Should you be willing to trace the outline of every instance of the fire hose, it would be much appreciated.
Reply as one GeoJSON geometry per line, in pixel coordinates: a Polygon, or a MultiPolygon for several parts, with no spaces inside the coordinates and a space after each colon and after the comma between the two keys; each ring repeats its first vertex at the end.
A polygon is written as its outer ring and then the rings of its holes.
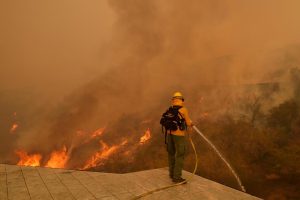
{"type": "Polygon", "coordinates": [[[219,157],[226,165],[231,172],[235,178],[238,184],[243,192],[246,192],[246,190],[241,181],[238,175],[237,174],[221,153],[219,151],[211,141],[203,135],[199,129],[195,126],[193,126],[193,129],[208,143],[219,157]]]}
{"type": "MultiPolygon", "coordinates": [[[[152,190],[137,196],[134,198],[132,199],[136,200],[156,192],[180,185],[185,184],[189,181],[191,181],[195,174],[198,167],[198,158],[196,149],[193,141],[189,133],[189,140],[193,149],[195,156],[195,164],[193,172],[190,178],[189,179],[179,183],[169,185],[159,188],[152,190]]],[[[193,129],[210,145],[215,152],[226,165],[230,170],[234,176],[238,183],[240,187],[243,192],[247,192],[246,191],[240,180],[238,176],[231,166],[226,160],[224,157],[218,150],[210,140],[203,135],[199,129],[195,126],[193,126],[193,129]]]]}

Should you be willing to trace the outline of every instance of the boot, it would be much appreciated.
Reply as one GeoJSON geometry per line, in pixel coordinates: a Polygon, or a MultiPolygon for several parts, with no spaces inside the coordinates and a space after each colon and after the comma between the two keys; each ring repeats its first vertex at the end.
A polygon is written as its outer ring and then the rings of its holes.
{"type": "Polygon", "coordinates": [[[186,183],[186,179],[184,179],[180,177],[181,178],[173,178],[173,180],[171,180],[175,183],[179,183],[184,182],[186,183]]]}

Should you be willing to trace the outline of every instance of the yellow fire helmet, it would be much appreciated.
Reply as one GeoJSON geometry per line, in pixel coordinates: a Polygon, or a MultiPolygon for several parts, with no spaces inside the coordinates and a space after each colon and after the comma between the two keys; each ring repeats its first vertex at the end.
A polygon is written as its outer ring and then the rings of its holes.
{"type": "Polygon", "coordinates": [[[184,101],[183,95],[179,92],[175,92],[173,95],[172,99],[182,99],[180,100],[184,101]]]}

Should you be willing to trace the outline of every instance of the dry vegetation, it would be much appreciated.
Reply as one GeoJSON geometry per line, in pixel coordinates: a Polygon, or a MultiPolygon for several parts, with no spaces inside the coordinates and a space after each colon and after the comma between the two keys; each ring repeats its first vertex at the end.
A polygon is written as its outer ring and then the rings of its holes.
{"type": "MultiPolygon", "coordinates": [[[[238,102],[232,101],[231,107],[217,117],[206,113],[197,118],[196,124],[219,149],[229,161],[238,173],[248,192],[254,195],[267,199],[299,199],[300,175],[300,102],[299,93],[300,79],[296,79],[293,97],[286,100],[274,106],[265,105],[270,97],[278,92],[277,84],[269,84],[255,87],[261,87],[263,92],[258,95],[251,94],[243,98],[238,102]]],[[[153,121],[146,126],[155,127],[152,132],[154,136],[146,146],[137,150],[130,161],[125,157],[119,156],[114,159],[109,160],[106,164],[93,170],[101,170],[117,172],[125,172],[141,170],[167,166],[167,158],[163,139],[158,122],[153,121]]],[[[192,132],[192,137],[197,147],[199,162],[199,166],[197,174],[235,188],[239,188],[233,177],[226,167],[205,142],[196,134],[192,132]]],[[[194,166],[194,152],[189,144],[185,166],[185,170],[192,171],[194,166]]],[[[129,115],[126,122],[131,128],[126,131],[144,130],[146,124],[138,125],[132,123],[139,120],[129,115]]],[[[296,69],[294,75],[300,77],[300,71],[296,69]]],[[[198,108],[192,106],[191,113],[198,108]]],[[[123,120],[116,123],[125,123],[123,120]]],[[[219,109],[214,108],[213,112],[219,109]]]]}
{"type": "MultiPolygon", "coordinates": [[[[292,92],[289,97],[282,89],[283,82],[249,85],[216,87],[215,85],[206,85],[193,88],[189,92],[193,94],[186,102],[193,120],[200,130],[217,146],[240,176],[243,183],[249,193],[266,199],[299,199],[300,176],[300,68],[291,68],[289,76],[293,84],[288,83],[292,92]],[[282,93],[285,98],[279,98],[282,93]]],[[[99,150],[99,141],[104,141],[108,147],[121,144],[125,140],[129,141],[90,170],[124,173],[167,166],[167,155],[164,143],[164,139],[159,122],[160,115],[166,108],[167,103],[162,101],[148,106],[142,105],[138,111],[132,109],[132,98],[124,105],[119,105],[111,111],[112,107],[107,108],[106,104],[114,106],[116,102],[106,103],[123,96],[123,92],[118,96],[108,93],[113,91],[98,83],[89,92],[67,99],[67,103],[50,112],[49,117],[46,109],[39,113],[34,112],[30,113],[30,103],[23,97],[21,103],[3,98],[0,103],[3,109],[0,124],[0,151],[0,163],[16,164],[19,160],[14,150],[22,148],[31,154],[38,153],[42,155],[41,165],[45,164],[51,152],[59,150],[64,144],[69,151],[74,142],[78,128],[83,128],[93,130],[103,126],[103,119],[111,119],[106,124],[104,133],[87,142],[79,143],[68,153],[70,157],[64,168],[80,169],[91,155],[99,150]],[[139,144],[140,138],[149,127],[151,131],[151,138],[143,144],[139,144]],[[14,133],[9,133],[10,127],[15,121],[20,125],[14,133]],[[11,117],[7,113],[12,113],[16,109],[21,113],[11,117]],[[106,109],[104,113],[114,115],[110,118],[102,114],[103,109],[106,109]],[[105,88],[108,94],[102,95],[105,88]],[[95,110],[97,106],[101,108],[95,110]]],[[[239,188],[234,178],[222,162],[205,142],[195,133],[190,133],[197,147],[199,160],[198,175],[202,176],[237,189],[239,188]]],[[[189,144],[185,164],[185,170],[192,171],[194,166],[194,153],[189,144]]],[[[158,96],[157,99],[169,99],[169,97],[158,96]]],[[[133,99],[138,107],[139,99],[133,99]]],[[[118,84],[109,87],[118,88],[118,84]]]]}

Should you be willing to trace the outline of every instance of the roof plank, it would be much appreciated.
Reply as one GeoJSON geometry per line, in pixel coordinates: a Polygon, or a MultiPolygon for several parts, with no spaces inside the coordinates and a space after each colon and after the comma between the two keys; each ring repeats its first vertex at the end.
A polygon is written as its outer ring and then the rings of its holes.
{"type": "MultiPolygon", "coordinates": [[[[13,199],[37,199],[62,200],[89,199],[93,200],[97,199],[116,200],[131,200],[139,195],[149,192],[153,190],[173,184],[169,177],[167,168],[154,169],[130,173],[121,174],[94,172],[59,169],[44,168],[40,167],[29,167],[0,164],[0,194],[1,200],[13,199]]],[[[185,171],[183,171],[183,177],[188,178],[188,183],[156,192],[141,198],[143,200],[167,199],[182,200],[213,199],[232,200],[258,200],[258,198],[245,193],[198,176],[185,171]]]]}

